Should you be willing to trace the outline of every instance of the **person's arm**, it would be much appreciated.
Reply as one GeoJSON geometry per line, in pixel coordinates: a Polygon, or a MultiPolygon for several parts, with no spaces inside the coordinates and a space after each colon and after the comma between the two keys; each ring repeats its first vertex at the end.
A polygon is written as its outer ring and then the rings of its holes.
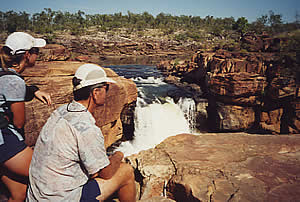
{"type": "Polygon", "coordinates": [[[124,156],[124,154],[122,152],[118,151],[109,157],[110,164],[109,165],[102,169],[97,173],[92,176],[92,178],[99,177],[106,180],[111,178],[116,172],[120,166],[121,163],[124,156]]]}
{"type": "Polygon", "coordinates": [[[45,104],[49,105],[47,106],[51,105],[51,99],[50,94],[47,93],[39,90],[37,91],[36,91],[34,95],[35,95],[36,98],[45,104]]]}
{"type": "Polygon", "coordinates": [[[28,86],[26,84],[26,94],[25,101],[30,101],[35,97],[39,100],[45,104],[50,105],[51,105],[51,99],[50,94],[47,93],[40,90],[39,89],[38,87],[34,85],[28,86]]]}
{"type": "Polygon", "coordinates": [[[31,101],[35,96],[35,92],[39,91],[39,88],[36,86],[32,85],[30,86],[26,85],[26,90],[25,101],[31,101]]]}
{"type": "Polygon", "coordinates": [[[13,102],[10,107],[11,107],[11,111],[13,114],[13,120],[12,120],[14,125],[19,129],[22,129],[24,127],[25,121],[25,103],[23,102],[13,102]]]}

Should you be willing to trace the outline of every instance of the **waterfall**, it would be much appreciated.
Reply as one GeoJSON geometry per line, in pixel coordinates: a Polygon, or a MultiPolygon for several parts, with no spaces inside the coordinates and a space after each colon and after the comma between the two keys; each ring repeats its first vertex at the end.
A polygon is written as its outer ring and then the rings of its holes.
{"type": "Polygon", "coordinates": [[[164,140],[168,137],[183,133],[193,133],[195,125],[194,122],[193,114],[195,110],[195,104],[193,100],[189,98],[181,98],[176,105],[171,97],[167,97],[164,103],[159,102],[157,98],[155,103],[147,104],[143,98],[138,97],[137,104],[135,111],[135,124],[134,139],[131,141],[123,142],[117,150],[121,151],[127,156],[132,154],[137,153],[142,150],[153,148],[164,140]]]}
{"type": "Polygon", "coordinates": [[[195,101],[191,98],[180,98],[178,102],[178,104],[184,115],[184,116],[188,123],[190,131],[190,133],[194,133],[196,129],[196,108],[195,101]]]}
{"type": "Polygon", "coordinates": [[[123,152],[125,156],[131,155],[147,149],[153,148],[168,137],[183,133],[195,133],[195,114],[196,108],[194,100],[188,97],[182,89],[180,89],[173,85],[168,84],[163,81],[163,77],[157,69],[152,66],[130,65],[126,65],[122,66],[109,66],[121,76],[132,79],[136,83],[138,91],[137,105],[135,109],[135,121],[134,140],[122,142],[117,148],[113,150],[118,150],[123,152]],[[172,97],[179,98],[176,104],[172,97]]]}

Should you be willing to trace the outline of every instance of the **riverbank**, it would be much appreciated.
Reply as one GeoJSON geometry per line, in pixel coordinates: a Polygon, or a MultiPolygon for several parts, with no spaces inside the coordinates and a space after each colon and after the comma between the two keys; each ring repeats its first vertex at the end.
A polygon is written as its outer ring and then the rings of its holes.
{"type": "MultiPolygon", "coordinates": [[[[170,137],[154,148],[129,157],[128,159],[135,168],[137,176],[136,181],[139,191],[139,198],[145,200],[164,195],[179,201],[276,201],[296,201],[300,196],[299,190],[300,186],[300,167],[300,143],[298,134],[285,136],[273,135],[261,135],[230,132],[226,133],[215,133],[203,134],[198,136],[187,134],[170,137]]],[[[145,61],[142,59],[149,58],[152,62],[154,57],[169,59],[175,58],[174,64],[176,68],[180,68],[180,62],[175,59],[179,56],[191,57],[192,48],[187,51],[169,51],[168,43],[161,43],[156,51],[144,42],[132,43],[115,42],[108,46],[102,39],[97,40],[80,38],[64,39],[62,35],[61,41],[56,44],[51,44],[41,51],[40,60],[48,61],[38,68],[32,68],[28,75],[25,71],[25,79],[38,84],[42,88],[49,88],[55,95],[55,108],[71,99],[71,83],[64,83],[58,78],[70,80],[75,68],[72,60],[110,65],[115,63],[122,64],[145,61]],[[66,65],[57,64],[54,69],[50,69],[49,63],[54,60],[63,60],[66,65]],[[47,79],[53,79],[49,86],[47,79]],[[63,70],[68,72],[62,74],[63,70]],[[58,74],[53,76],[54,72],[58,74]]],[[[30,120],[27,124],[41,127],[52,109],[46,109],[38,102],[31,102],[27,107],[29,112],[26,118],[30,120]],[[47,110],[46,114],[41,110],[47,110]],[[37,111],[38,114],[31,115],[37,111]]],[[[121,107],[119,111],[114,113],[107,109],[105,114],[113,114],[113,118],[104,123],[104,130],[118,134],[122,133],[120,115],[126,115],[121,107]]],[[[129,107],[136,95],[136,86],[131,82],[123,81],[130,87],[117,87],[123,90],[124,94],[128,95],[128,90],[133,90],[132,96],[121,106],[129,107]]],[[[108,103],[112,103],[125,99],[116,91],[110,98],[115,101],[108,103]]],[[[218,55],[215,60],[221,61],[218,66],[221,71],[225,69],[221,64],[228,61],[225,56],[220,59],[218,55]]],[[[38,127],[33,129],[27,128],[31,135],[33,130],[38,136],[38,127]]],[[[238,85],[240,80],[236,80],[237,86],[247,90],[247,85],[238,85]]],[[[230,92],[230,84],[225,90],[220,92],[230,92]]],[[[34,144],[35,139],[26,138],[34,144]]],[[[130,116],[124,117],[124,121],[129,120],[130,116]]],[[[234,107],[228,106],[228,113],[234,107]]],[[[245,118],[242,113],[239,117],[245,118]]],[[[156,201],[165,200],[160,198],[156,201]]],[[[269,119],[264,122],[273,121],[269,119]]],[[[185,73],[180,69],[180,73],[185,73]]],[[[272,118],[272,114],[268,117],[272,118]]],[[[158,121],[160,117],[156,117],[158,121]]]]}
{"type": "Polygon", "coordinates": [[[129,157],[128,161],[135,167],[137,175],[137,181],[139,185],[139,193],[140,199],[147,199],[157,196],[164,196],[180,202],[187,201],[218,201],[222,202],[227,201],[263,201],[267,202],[282,201],[298,201],[300,196],[300,135],[285,136],[263,135],[254,135],[243,133],[204,133],[200,135],[182,134],[167,139],[154,148],[129,157]]]}

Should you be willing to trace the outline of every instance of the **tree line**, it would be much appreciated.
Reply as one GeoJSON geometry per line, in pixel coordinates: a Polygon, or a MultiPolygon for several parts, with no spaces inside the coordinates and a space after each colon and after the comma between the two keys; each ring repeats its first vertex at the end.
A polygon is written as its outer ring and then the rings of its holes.
{"type": "MultiPolygon", "coordinates": [[[[189,30],[190,35],[189,37],[196,40],[201,36],[196,34],[199,30],[203,30],[217,36],[223,36],[230,31],[236,31],[242,35],[249,31],[257,33],[267,32],[272,34],[299,29],[300,27],[298,14],[295,15],[295,22],[284,23],[281,14],[277,14],[271,11],[267,14],[257,18],[254,22],[250,23],[248,21],[245,17],[241,17],[236,20],[232,17],[216,18],[213,16],[207,16],[203,18],[196,16],[188,16],[184,15],[178,16],[174,16],[169,14],[161,13],[156,16],[155,17],[147,12],[143,12],[142,14],[136,14],[129,11],[125,15],[120,12],[112,14],[98,14],[90,15],[80,10],[74,13],[58,11],[54,11],[50,8],[46,8],[39,13],[29,14],[23,11],[23,12],[8,11],[4,12],[0,11],[0,32],[5,32],[10,33],[16,31],[20,31],[29,30],[33,32],[43,34],[48,33],[50,34],[56,31],[71,31],[72,34],[83,34],[89,27],[95,27],[100,31],[107,31],[116,28],[127,28],[131,30],[160,29],[167,33],[173,33],[178,30],[189,30]]],[[[178,35],[178,39],[185,36],[178,35]]]]}

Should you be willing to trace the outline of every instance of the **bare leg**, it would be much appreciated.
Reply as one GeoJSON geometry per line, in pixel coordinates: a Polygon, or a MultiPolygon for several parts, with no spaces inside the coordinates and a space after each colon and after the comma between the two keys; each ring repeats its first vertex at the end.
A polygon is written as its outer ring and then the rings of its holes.
{"type": "Polygon", "coordinates": [[[10,171],[18,175],[24,176],[28,176],[29,174],[29,168],[32,157],[33,151],[30,147],[26,147],[25,149],[17,154],[16,155],[5,162],[4,163],[4,167],[5,167],[10,171]]]}
{"type": "Polygon", "coordinates": [[[29,168],[33,152],[33,151],[29,146],[22,151],[17,154],[13,157],[5,162],[1,169],[2,176],[1,179],[3,182],[7,187],[11,195],[9,199],[9,201],[24,201],[26,196],[27,183],[27,179],[29,172],[29,168]]]}
{"type": "Polygon", "coordinates": [[[124,163],[123,162],[120,166],[120,167],[112,178],[108,180],[104,180],[100,178],[95,178],[98,183],[99,186],[101,191],[101,195],[96,198],[101,201],[102,201],[106,199],[112,194],[117,191],[119,196],[119,200],[122,202],[135,202],[136,200],[136,189],[135,185],[133,168],[128,164],[124,163]]]}
{"type": "Polygon", "coordinates": [[[16,202],[20,201],[20,202],[25,200],[26,194],[27,185],[23,183],[16,181],[6,176],[2,176],[1,178],[2,182],[6,185],[10,193],[10,197],[8,201],[9,202],[16,202]]]}

